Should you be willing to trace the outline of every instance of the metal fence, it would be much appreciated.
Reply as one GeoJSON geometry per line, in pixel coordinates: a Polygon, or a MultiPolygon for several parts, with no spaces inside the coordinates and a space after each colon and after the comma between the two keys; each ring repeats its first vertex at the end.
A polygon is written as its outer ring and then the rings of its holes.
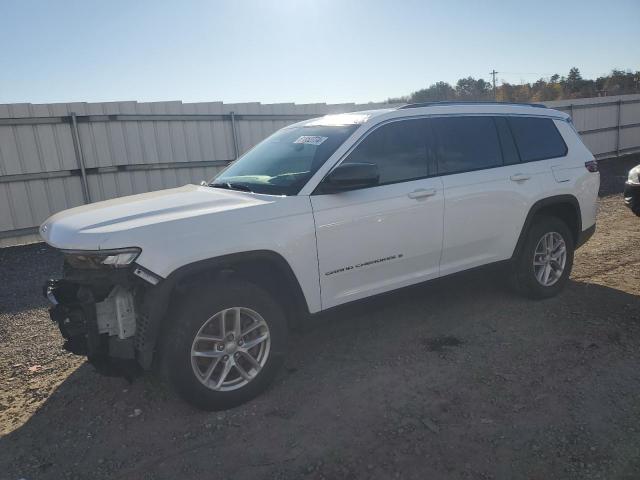
{"type": "Polygon", "coordinates": [[[573,121],[585,144],[597,158],[604,158],[632,153],[640,151],[640,94],[629,95],[544,102],[549,107],[563,111],[571,115],[573,121]]]}
{"type": "Polygon", "coordinates": [[[39,105],[25,104],[0,105],[0,247],[38,241],[37,226],[52,213],[86,203],[192,183],[210,178],[249,148],[278,129],[295,122],[327,114],[378,108],[381,104],[311,104],[305,105],[285,104],[263,105],[258,103],[226,104],[219,102],[187,104],[180,102],[115,102],[111,103],[80,103],[39,105]]]}
{"type": "MultiPolygon", "coordinates": [[[[385,107],[390,105],[370,104],[311,105],[247,103],[243,104],[160,102],[155,103],[115,102],[111,103],[80,103],[39,105],[25,104],[0,105],[0,247],[38,241],[37,226],[48,216],[66,208],[125,195],[167,188],[208,179],[246,150],[276,130],[294,122],[326,114],[385,107]]],[[[640,95],[548,102],[548,106],[570,112],[587,145],[598,158],[640,151],[640,95]]]]}

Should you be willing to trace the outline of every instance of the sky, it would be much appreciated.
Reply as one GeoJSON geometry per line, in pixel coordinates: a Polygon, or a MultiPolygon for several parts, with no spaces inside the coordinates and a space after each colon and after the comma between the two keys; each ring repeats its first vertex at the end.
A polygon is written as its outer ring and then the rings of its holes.
{"type": "Polygon", "coordinates": [[[497,80],[518,83],[557,74],[565,75],[576,65],[587,79],[608,73],[612,68],[640,70],[640,0],[525,1],[417,0],[121,0],[0,0],[0,103],[37,103],[87,101],[205,101],[281,103],[327,103],[379,101],[407,94],[441,80],[453,83],[466,75],[489,80],[492,68],[498,71],[497,80]]]}

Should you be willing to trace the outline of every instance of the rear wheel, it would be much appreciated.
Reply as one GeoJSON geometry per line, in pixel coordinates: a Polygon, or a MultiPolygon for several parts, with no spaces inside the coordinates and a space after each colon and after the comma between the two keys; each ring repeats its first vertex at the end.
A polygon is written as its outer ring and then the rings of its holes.
{"type": "Polygon", "coordinates": [[[239,280],[233,280],[223,283],[210,284],[186,298],[180,313],[172,326],[167,343],[167,365],[170,378],[178,391],[187,401],[200,408],[210,410],[230,408],[246,402],[266,389],[272,381],[283,362],[287,340],[287,331],[284,313],[278,304],[265,290],[251,283],[239,280]]]}
{"type": "Polygon", "coordinates": [[[516,290],[532,298],[548,298],[556,295],[563,289],[567,282],[572,269],[574,252],[574,244],[572,235],[566,224],[557,217],[539,216],[534,221],[527,234],[526,240],[518,256],[514,261],[511,281],[516,290]]]}

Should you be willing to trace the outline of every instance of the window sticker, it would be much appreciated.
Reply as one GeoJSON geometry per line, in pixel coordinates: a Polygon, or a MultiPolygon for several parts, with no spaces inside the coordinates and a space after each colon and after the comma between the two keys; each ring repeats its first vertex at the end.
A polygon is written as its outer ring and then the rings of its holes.
{"type": "Polygon", "coordinates": [[[322,143],[328,139],[328,137],[318,136],[301,136],[292,143],[297,144],[308,144],[317,146],[322,144],[322,143]]]}

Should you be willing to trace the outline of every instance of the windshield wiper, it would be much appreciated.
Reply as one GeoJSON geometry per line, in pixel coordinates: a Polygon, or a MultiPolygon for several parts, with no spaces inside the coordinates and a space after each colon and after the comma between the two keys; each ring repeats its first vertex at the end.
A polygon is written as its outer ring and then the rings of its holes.
{"type": "Polygon", "coordinates": [[[252,192],[252,191],[248,186],[241,184],[229,182],[222,182],[220,183],[213,183],[209,185],[210,187],[227,189],[248,192],[252,192]]]}

